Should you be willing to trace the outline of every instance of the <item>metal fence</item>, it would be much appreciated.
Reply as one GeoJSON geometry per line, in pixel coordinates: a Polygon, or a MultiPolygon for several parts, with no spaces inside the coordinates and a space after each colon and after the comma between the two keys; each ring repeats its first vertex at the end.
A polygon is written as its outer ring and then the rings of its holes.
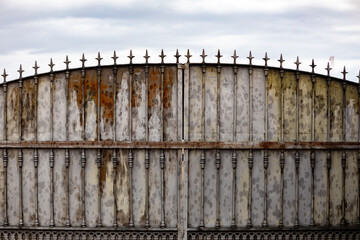
{"type": "Polygon", "coordinates": [[[360,216],[359,197],[360,147],[359,108],[360,84],[347,81],[344,67],[343,80],[330,77],[331,67],[327,66],[327,76],[316,74],[314,60],[311,65],[312,72],[299,71],[299,58],[295,70],[284,69],[281,55],[279,68],[269,67],[266,53],[264,66],[253,66],[251,51],[246,65],[235,63],[238,57],[235,50],[232,64],[221,63],[220,50],[216,56],[218,63],[206,63],[206,53],[202,53],[202,63],[190,63],[191,54],[187,52],[187,63],[180,64],[178,51],[175,64],[164,63],[165,54],[161,51],[161,63],[149,64],[147,51],[144,64],[132,64],[133,52],[129,53],[130,64],[117,65],[115,51],[112,66],[102,66],[100,53],[97,57],[98,65],[94,67],[85,67],[86,56],[82,55],[82,68],[70,70],[70,60],[66,57],[65,70],[54,72],[52,60],[48,74],[38,74],[36,62],[33,76],[23,78],[21,65],[18,80],[7,83],[5,69],[3,74],[4,80],[0,94],[0,150],[4,159],[0,164],[0,238],[5,239],[103,239],[176,239],[226,239],[282,238],[359,239],[360,216]]]}

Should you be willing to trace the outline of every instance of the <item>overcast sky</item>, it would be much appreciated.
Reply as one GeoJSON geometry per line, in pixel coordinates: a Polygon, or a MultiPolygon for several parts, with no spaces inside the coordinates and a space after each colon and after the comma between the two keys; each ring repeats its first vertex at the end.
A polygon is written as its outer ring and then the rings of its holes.
{"type": "MultiPolygon", "coordinates": [[[[286,60],[284,64],[285,68],[295,68],[294,62],[299,55],[302,64],[299,69],[310,70],[311,58],[315,59],[317,73],[325,74],[325,68],[330,56],[334,56],[333,76],[340,77],[344,64],[349,72],[347,79],[355,81],[360,69],[360,0],[174,0],[104,0],[100,1],[90,0],[0,0],[0,69],[7,68],[10,80],[18,77],[17,70],[22,63],[26,75],[32,75],[34,71],[32,67],[36,59],[40,67],[39,72],[48,72],[50,56],[54,61],[56,70],[65,69],[64,58],[68,54],[71,62],[70,67],[79,67],[81,55],[85,53],[88,65],[95,65],[98,50],[104,59],[102,63],[111,64],[113,51],[116,50],[119,56],[119,63],[128,63],[128,53],[131,48],[135,56],[134,62],[144,62],[143,54],[147,48],[151,56],[149,62],[159,62],[159,53],[163,48],[166,55],[165,62],[175,62],[174,54],[177,48],[184,57],[188,48],[193,56],[192,61],[201,61],[200,56],[203,47],[208,55],[207,62],[216,62],[214,56],[219,48],[224,56],[221,62],[232,62],[231,56],[236,48],[239,57],[238,62],[248,63],[246,57],[251,49],[255,64],[263,64],[264,52],[268,52],[271,66],[279,66],[278,60],[281,52],[286,60]]],[[[181,62],[185,62],[185,58],[181,57],[181,62]]]]}

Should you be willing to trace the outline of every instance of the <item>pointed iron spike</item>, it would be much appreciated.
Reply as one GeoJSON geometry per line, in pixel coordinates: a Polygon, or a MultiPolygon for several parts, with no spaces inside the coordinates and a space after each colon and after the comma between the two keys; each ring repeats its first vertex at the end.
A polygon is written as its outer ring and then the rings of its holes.
{"type": "MultiPolygon", "coordinates": [[[[35,71],[35,75],[39,74],[38,73],[37,70],[39,69],[37,68],[41,68],[37,65],[37,61],[35,61],[35,63],[34,67],[33,67],[35,71]]],[[[52,69],[51,70],[52,72],[52,69]]]]}
{"type": "Polygon", "coordinates": [[[270,58],[268,58],[267,52],[265,52],[265,57],[262,59],[265,61],[265,65],[267,68],[268,64],[268,62],[267,64],[268,60],[270,60],[270,58]]]}
{"type": "Polygon", "coordinates": [[[314,68],[318,65],[315,65],[314,60],[313,58],[312,60],[312,64],[308,66],[311,66],[312,68],[312,73],[314,73],[314,68]]]}
{"type": "Polygon", "coordinates": [[[237,56],[236,51],[235,49],[234,52],[233,56],[231,56],[234,60],[234,64],[236,64],[236,59],[240,56],[237,56]]]}
{"type": "Polygon", "coordinates": [[[6,77],[9,75],[6,73],[6,69],[4,67],[3,74],[0,76],[3,76],[4,80],[4,83],[6,83],[6,77]]]}
{"type": "Polygon", "coordinates": [[[249,65],[252,65],[252,60],[254,57],[253,58],[252,53],[250,50],[249,55],[247,58],[249,59],[249,65]]]}
{"type": "Polygon", "coordinates": [[[208,56],[205,54],[205,50],[203,48],[202,54],[199,56],[202,57],[202,62],[204,65],[205,61],[205,58],[208,56]]]}
{"type": "Polygon", "coordinates": [[[133,56],[132,51],[131,49],[130,51],[130,55],[128,57],[130,60],[130,64],[132,64],[132,59],[136,56],[133,56]]]}
{"type": "Polygon", "coordinates": [[[66,61],[64,62],[66,65],[66,70],[69,70],[69,65],[71,62],[70,60],[69,62],[68,55],[66,55],[66,61]]]}
{"type": "Polygon", "coordinates": [[[174,56],[176,59],[176,63],[179,63],[179,59],[181,55],[179,55],[179,52],[177,48],[176,53],[174,56]]]}
{"type": "Polygon", "coordinates": [[[165,59],[166,55],[164,55],[164,52],[162,48],[161,53],[159,56],[161,59],[161,64],[164,64],[164,57],[165,59]]]}
{"type": "Polygon", "coordinates": [[[118,64],[116,62],[116,60],[120,57],[117,57],[115,49],[114,52],[113,57],[111,57],[114,61],[114,65],[118,64]]]}
{"type": "Polygon", "coordinates": [[[343,75],[343,80],[346,80],[346,74],[349,72],[346,72],[346,67],[344,66],[343,72],[341,72],[343,75]]]}
{"type": "Polygon", "coordinates": [[[190,54],[189,48],[187,51],[187,55],[184,56],[187,58],[187,63],[190,63],[190,58],[193,56],[191,55],[190,54]]]}
{"type": "Polygon", "coordinates": [[[359,80],[359,84],[360,82],[360,71],[359,69],[359,73],[357,77],[359,80]]]}
{"type": "Polygon", "coordinates": [[[83,52],[82,57],[80,60],[82,63],[82,68],[86,67],[85,66],[85,62],[87,61],[87,58],[86,60],[83,52]]]}
{"type": "Polygon", "coordinates": [[[327,76],[330,76],[330,70],[333,68],[330,68],[330,65],[328,61],[327,66],[327,68],[325,68],[327,71],[327,76]]]}
{"type": "Polygon", "coordinates": [[[50,70],[52,73],[53,69],[53,68],[55,64],[53,62],[52,57],[50,60],[50,64],[47,65],[50,66],[50,70]]]}
{"type": "Polygon", "coordinates": [[[220,58],[224,56],[220,54],[220,49],[218,49],[218,51],[217,55],[214,56],[217,57],[218,60],[217,61],[218,64],[220,64],[220,58]]]}
{"type": "Polygon", "coordinates": [[[97,58],[95,58],[98,62],[98,66],[101,66],[101,63],[100,63],[103,58],[101,58],[100,53],[99,51],[98,54],[97,58]]]}
{"type": "Polygon", "coordinates": [[[21,63],[18,71],[20,75],[20,78],[22,78],[22,73],[25,71],[22,69],[22,65],[21,63]]]}
{"type": "Polygon", "coordinates": [[[283,57],[281,53],[280,58],[278,61],[280,62],[280,68],[283,68],[283,63],[285,60],[284,61],[283,57]]]}
{"type": "Polygon", "coordinates": [[[299,61],[299,57],[297,55],[297,59],[296,62],[293,63],[296,64],[296,71],[299,71],[299,65],[302,63],[299,61]]]}
{"type": "Polygon", "coordinates": [[[143,56],[146,60],[146,64],[148,64],[148,60],[150,57],[148,54],[148,50],[146,50],[146,52],[145,56],[143,56]]]}

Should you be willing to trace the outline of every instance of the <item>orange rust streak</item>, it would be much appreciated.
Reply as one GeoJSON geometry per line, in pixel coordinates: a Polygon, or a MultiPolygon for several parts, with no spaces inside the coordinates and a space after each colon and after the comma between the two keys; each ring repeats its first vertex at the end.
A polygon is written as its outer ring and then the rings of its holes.
{"type": "MultiPolygon", "coordinates": [[[[68,85],[70,97],[73,91],[75,91],[77,95],[77,100],[78,108],[81,109],[82,107],[82,78],[81,73],[78,69],[77,71],[73,71],[71,72],[68,85]]],[[[81,115],[81,111],[79,111],[80,115],[80,117],[79,115],[81,125],[83,124],[83,120],[81,115]]],[[[71,102],[71,99],[70,100],[71,102]]]]}
{"type": "Polygon", "coordinates": [[[104,126],[104,130],[106,131],[110,130],[106,128],[111,128],[113,121],[114,114],[113,109],[114,104],[113,97],[113,80],[112,75],[113,77],[112,70],[110,69],[103,69],[101,77],[101,84],[100,88],[101,92],[101,99],[100,97],[101,102],[100,104],[102,108],[102,119],[105,121],[104,126]]]}
{"type": "Polygon", "coordinates": [[[172,88],[174,83],[175,73],[174,69],[171,67],[165,67],[164,80],[164,90],[163,107],[166,108],[171,108],[172,98],[172,88]]]}
{"type": "Polygon", "coordinates": [[[150,108],[155,105],[156,107],[158,96],[160,93],[161,88],[160,81],[160,72],[159,67],[150,67],[149,70],[149,80],[148,99],[148,107],[150,108]]]}

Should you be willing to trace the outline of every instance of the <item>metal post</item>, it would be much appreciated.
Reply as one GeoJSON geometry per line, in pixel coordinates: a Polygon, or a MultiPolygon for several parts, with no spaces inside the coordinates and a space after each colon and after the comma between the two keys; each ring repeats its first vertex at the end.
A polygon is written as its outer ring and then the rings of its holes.
{"type": "MultiPolygon", "coordinates": [[[[97,58],[94,58],[98,61],[97,72],[97,81],[98,85],[97,94],[98,95],[97,100],[97,141],[101,141],[100,127],[101,113],[100,109],[101,107],[101,60],[104,58],[101,58],[100,53],[99,51],[98,54],[97,58]]],[[[101,210],[101,163],[102,165],[101,148],[97,149],[97,157],[98,177],[98,189],[99,187],[98,194],[98,212],[97,227],[101,227],[102,225],[101,210]]]]}
{"type": "MultiPolygon", "coordinates": [[[[81,225],[82,227],[86,227],[86,223],[85,198],[85,187],[86,185],[85,180],[85,176],[86,156],[85,150],[86,149],[82,148],[81,157],[81,165],[82,169],[81,176],[82,180],[81,185],[82,195],[81,193],[82,205],[82,221],[81,225]]],[[[87,58],[86,60],[83,53],[82,58],[82,59],[79,60],[82,62],[82,68],[81,72],[82,80],[82,109],[81,113],[82,127],[82,138],[85,142],[85,77],[86,73],[85,68],[85,61],[87,61],[87,58]]]]}
{"type": "MultiPolygon", "coordinates": [[[[238,68],[236,64],[236,60],[238,57],[236,54],[236,50],[234,50],[234,54],[232,57],[234,60],[233,72],[234,76],[233,101],[233,140],[234,144],[236,142],[237,128],[237,90],[238,92],[237,85],[237,76],[238,68]]],[[[236,227],[236,219],[235,215],[236,207],[236,177],[237,157],[236,150],[234,150],[232,156],[232,167],[233,171],[232,176],[232,216],[231,227],[234,228],[236,227]]]]}
{"type": "MultiPolygon", "coordinates": [[[[205,53],[204,48],[201,56],[202,58],[202,97],[201,124],[201,131],[202,141],[206,142],[205,141],[205,78],[206,70],[205,59],[207,55],[205,53]]],[[[200,222],[199,227],[204,227],[204,187],[205,189],[204,182],[204,175],[206,159],[205,150],[202,150],[201,153],[200,157],[201,177],[201,199],[200,218],[200,222]]]]}
{"type": "MultiPolygon", "coordinates": [[[[50,227],[54,227],[55,226],[54,215],[54,166],[54,150],[50,149],[49,161],[50,169],[50,227]]],[[[52,58],[49,65],[50,67],[50,138],[52,142],[53,140],[53,98],[54,100],[53,85],[54,77],[53,68],[54,64],[52,62],[52,58]]],[[[37,68],[38,70],[37,62],[35,62],[35,67],[34,65],[35,73],[36,75],[37,73],[37,68]]]]}
{"type": "MultiPolygon", "coordinates": [[[[267,189],[268,173],[268,149],[264,150],[264,217],[262,225],[264,227],[268,227],[267,214],[267,203],[268,193],[267,189]]],[[[269,59],[266,51],[264,59],[265,63],[264,73],[265,77],[265,90],[266,94],[265,101],[265,115],[264,119],[265,125],[265,139],[264,139],[267,143],[268,139],[268,70],[268,65],[267,63],[270,58],[269,59]]]]}
{"type": "MultiPolygon", "coordinates": [[[[253,72],[252,61],[253,57],[252,56],[251,51],[250,51],[248,59],[249,59],[249,65],[248,69],[249,75],[249,114],[248,113],[249,119],[248,117],[249,125],[249,142],[253,142],[253,112],[252,114],[253,108],[253,99],[252,101],[253,93],[253,72]]],[[[248,203],[248,215],[247,226],[248,228],[252,227],[252,216],[251,218],[252,210],[252,178],[253,158],[253,151],[254,150],[250,149],[248,158],[249,176],[249,182],[248,203]]]]}
{"type": "MultiPolygon", "coordinates": [[[[129,168],[130,168],[129,173],[129,195],[130,193],[129,202],[129,227],[134,227],[133,214],[133,201],[132,180],[132,176],[133,158],[132,149],[129,150],[128,160],[129,168]]],[[[134,57],[132,54],[132,50],[130,50],[130,55],[128,56],[130,60],[129,69],[129,117],[128,121],[129,129],[129,140],[132,141],[132,78],[133,73],[132,60],[134,57]]]]}
{"type": "MultiPolygon", "coordinates": [[[[22,150],[21,147],[18,151],[18,157],[19,177],[19,223],[19,227],[23,227],[23,198],[22,179],[23,155],[22,150]]],[[[22,97],[22,86],[23,88],[22,73],[25,71],[22,69],[22,65],[20,65],[20,67],[18,71],[20,75],[19,80],[19,92],[20,90],[18,102],[19,100],[19,141],[22,141],[22,102],[23,104],[22,97]]]]}
{"type": "MultiPolygon", "coordinates": [[[[357,225],[359,228],[360,224],[360,148],[358,151],[357,161],[358,173],[358,214],[357,225]]],[[[359,79],[358,86],[359,109],[358,122],[359,122],[358,129],[358,142],[360,142],[360,70],[359,73],[357,77],[359,79]]]]}
{"type": "MultiPolygon", "coordinates": [[[[311,104],[311,142],[315,142],[315,86],[314,88],[315,80],[315,76],[314,69],[316,65],[314,64],[314,60],[312,60],[312,64],[310,65],[312,68],[312,72],[311,79],[312,83],[311,104]]],[[[315,175],[314,173],[316,160],[315,157],[315,153],[313,149],[312,148],[310,155],[310,159],[312,174],[311,194],[312,198],[311,203],[311,215],[310,226],[313,227],[315,226],[314,216],[315,206],[314,204],[315,200],[315,196],[314,191],[315,185],[314,181],[315,179],[315,175]]]]}
{"type": "MultiPolygon", "coordinates": [[[[327,171],[327,193],[326,206],[327,204],[326,211],[326,224],[325,224],[328,228],[330,225],[330,180],[331,160],[331,151],[329,150],[326,155],[327,171]]],[[[330,103],[331,105],[330,96],[330,83],[331,85],[330,71],[331,69],[328,62],[326,70],[327,70],[327,142],[330,142],[330,128],[331,130],[330,124],[331,120],[330,119],[331,112],[330,103]]]]}
{"type": "MultiPolygon", "coordinates": [[[[145,99],[145,140],[147,143],[149,140],[149,132],[148,105],[149,77],[149,69],[148,60],[150,57],[147,50],[146,49],[146,53],[144,57],[146,62],[145,69],[145,82],[146,86],[145,99]]],[[[149,210],[149,170],[150,162],[149,151],[147,148],[145,151],[145,159],[146,179],[146,183],[145,190],[146,188],[145,199],[145,216],[146,218],[145,223],[145,227],[148,228],[150,227],[149,210]]]]}
{"type": "MultiPolygon", "coordinates": [[[[4,177],[4,221],[3,225],[8,227],[8,210],[7,191],[7,175],[8,157],[7,150],[5,147],[3,150],[3,157],[4,177]]],[[[3,128],[4,134],[3,138],[6,142],[7,140],[7,84],[6,79],[7,75],[5,68],[2,75],[4,80],[3,82],[4,102],[4,123],[3,128]]]]}
{"type": "MultiPolygon", "coordinates": [[[[281,143],[284,143],[284,97],[283,80],[284,74],[283,65],[282,65],[285,60],[283,58],[281,53],[279,61],[280,65],[280,69],[281,89],[281,105],[280,109],[281,115],[281,128],[280,126],[281,134],[281,143]]],[[[283,218],[284,218],[283,214],[283,210],[284,186],[284,166],[285,162],[284,149],[281,149],[280,156],[280,167],[281,171],[280,182],[280,189],[281,193],[280,198],[280,210],[281,214],[279,224],[280,227],[283,227],[283,218]]]]}
{"type": "MultiPolygon", "coordinates": [[[[116,120],[117,122],[116,115],[116,99],[117,93],[116,95],[117,87],[117,71],[118,69],[116,61],[118,57],[117,58],[116,53],[114,50],[113,61],[114,59],[113,72],[113,141],[115,142],[117,138],[116,133],[117,127],[116,120]]],[[[116,149],[113,149],[113,155],[112,159],[113,165],[113,192],[114,206],[113,225],[114,228],[118,227],[117,222],[117,190],[116,185],[117,171],[117,164],[118,162],[117,157],[117,153],[116,149]]]]}
{"type": "MultiPolygon", "coordinates": [[[[295,227],[299,227],[299,169],[300,155],[298,150],[296,150],[295,155],[295,169],[296,173],[295,188],[295,221],[294,225],[295,227]]],[[[296,62],[294,62],[296,65],[296,74],[295,72],[296,80],[296,142],[299,142],[299,77],[300,79],[299,65],[302,63],[299,61],[299,57],[298,56],[296,62]]]]}
{"type": "MultiPolygon", "coordinates": [[[[160,178],[161,186],[161,221],[160,226],[161,228],[165,228],[165,208],[164,204],[165,200],[165,175],[164,171],[165,157],[164,151],[162,148],[160,155],[161,180],[160,178]]],[[[160,119],[161,123],[160,141],[163,142],[164,140],[164,104],[163,100],[164,96],[164,72],[165,68],[164,63],[164,59],[166,56],[162,50],[160,55],[159,56],[161,59],[161,86],[160,105],[160,109],[161,115],[160,119]]]]}
{"type": "MultiPolygon", "coordinates": [[[[345,191],[346,171],[346,152],[347,151],[343,150],[341,158],[342,168],[342,216],[340,226],[346,226],[345,213],[346,208],[345,203],[346,200],[345,197],[346,192],[345,191]]],[[[346,84],[347,86],[346,79],[346,73],[347,75],[345,65],[342,73],[343,75],[342,87],[343,85],[343,108],[342,127],[342,142],[346,141],[346,84]]]]}
{"type": "MultiPolygon", "coordinates": [[[[70,164],[70,157],[69,150],[68,147],[65,151],[65,166],[67,171],[66,172],[66,227],[70,227],[71,226],[70,217],[70,178],[70,168],[69,170],[70,164]]],[[[65,60],[66,67],[65,76],[67,84],[67,91],[66,95],[67,99],[66,108],[66,139],[68,142],[69,138],[69,88],[69,78],[70,76],[69,65],[70,62],[67,55],[66,57],[66,62],[65,60]]]]}

